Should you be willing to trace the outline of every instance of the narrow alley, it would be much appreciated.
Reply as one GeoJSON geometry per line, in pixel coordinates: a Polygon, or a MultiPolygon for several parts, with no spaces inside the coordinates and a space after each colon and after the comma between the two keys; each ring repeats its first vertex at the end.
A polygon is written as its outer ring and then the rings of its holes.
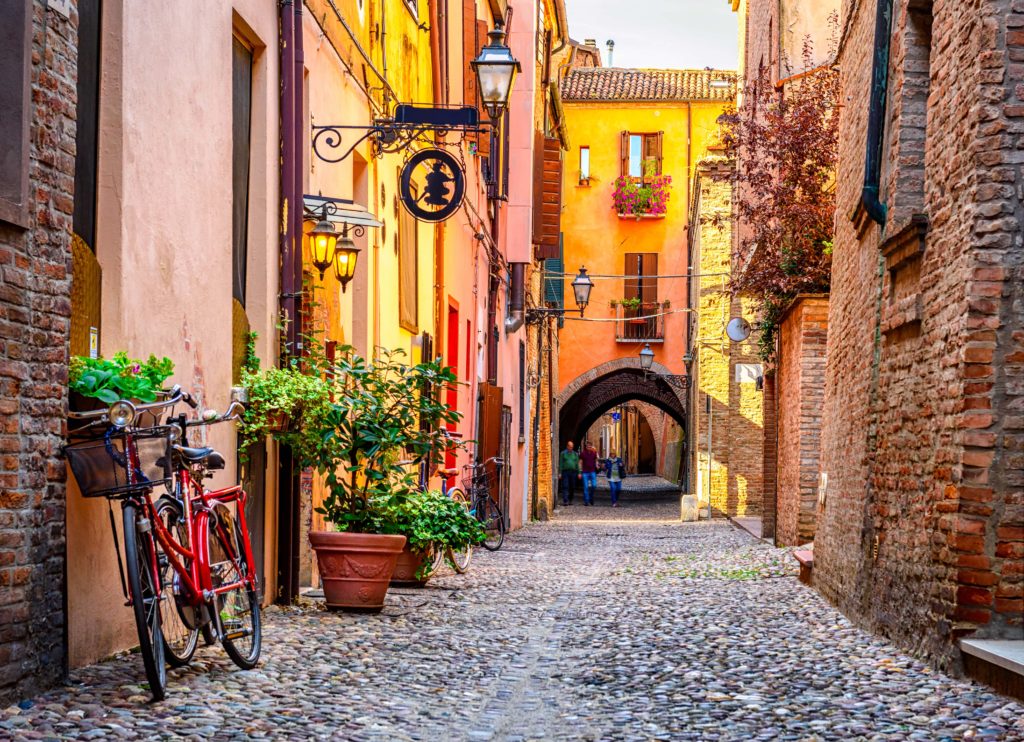
{"type": "Polygon", "coordinates": [[[678,523],[675,501],[626,498],[623,508],[612,511],[599,499],[596,507],[561,509],[553,520],[512,533],[501,553],[477,552],[470,574],[437,577],[425,589],[392,590],[380,615],[329,614],[307,601],[295,608],[273,607],[266,612],[264,660],[256,670],[239,672],[217,648],[201,649],[191,667],[170,672],[167,701],[148,705],[141,664],[130,654],[72,672],[72,683],[0,713],[0,733],[20,738],[151,738],[171,733],[204,738],[333,738],[377,740],[663,739],[924,740],[963,739],[1024,740],[1024,707],[980,685],[947,677],[853,626],[815,592],[796,581],[794,559],[725,521],[678,523]]]}

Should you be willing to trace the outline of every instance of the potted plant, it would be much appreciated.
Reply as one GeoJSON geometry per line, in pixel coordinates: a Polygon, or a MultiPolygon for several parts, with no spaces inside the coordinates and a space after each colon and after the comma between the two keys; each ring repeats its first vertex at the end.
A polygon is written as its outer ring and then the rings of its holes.
{"type": "Polygon", "coordinates": [[[408,522],[405,514],[420,491],[415,466],[440,454],[451,443],[441,430],[445,424],[457,422],[459,415],[439,400],[438,391],[458,382],[452,370],[435,362],[410,365],[403,362],[401,351],[384,352],[368,361],[346,346],[334,366],[336,398],[329,410],[314,464],[327,483],[327,495],[318,510],[337,530],[310,532],[328,607],[365,611],[381,610],[396,562],[407,540],[408,522]]]}
{"type": "Polygon", "coordinates": [[[486,536],[482,523],[468,512],[463,504],[435,490],[417,492],[395,511],[391,519],[396,531],[406,536],[406,544],[397,561],[391,584],[409,586],[423,586],[431,575],[435,554],[439,551],[444,554],[449,548],[458,551],[483,542],[486,536]]]}
{"type": "Polygon", "coordinates": [[[271,435],[279,442],[288,445],[302,466],[314,465],[322,440],[322,435],[334,396],[334,386],[332,372],[320,339],[315,336],[303,337],[306,354],[288,359],[283,366],[261,369],[255,350],[256,333],[248,333],[240,383],[246,389],[247,401],[245,411],[238,425],[239,447],[243,457],[250,446],[271,435]]]}
{"type": "MultiPolygon", "coordinates": [[[[107,407],[121,399],[144,403],[155,401],[165,382],[173,373],[174,363],[167,357],[158,358],[151,354],[147,360],[132,359],[124,352],[119,352],[110,358],[78,356],[71,357],[69,365],[69,408],[77,413],[107,407]]],[[[69,428],[73,429],[85,425],[86,421],[69,421],[69,428]]]]}

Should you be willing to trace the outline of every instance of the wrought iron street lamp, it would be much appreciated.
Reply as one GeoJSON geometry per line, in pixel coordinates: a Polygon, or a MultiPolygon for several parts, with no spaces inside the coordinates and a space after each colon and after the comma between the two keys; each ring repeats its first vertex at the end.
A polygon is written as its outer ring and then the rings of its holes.
{"type": "Polygon", "coordinates": [[[645,372],[645,373],[651,370],[655,355],[653,351],[650,347],[649,343],[645,343],[639,354],[641,367],[645,372]]]}
{"type": "MultiPolygon", "coordinates": [[[[581,267],[571,284],[574,292],[574,296],[581,319],[584,315],[584,311],[589,302],[590,293],[593,287],[593,280],[588,276],[586,267],[581,267]]],[[[526,310],[526,320],[528,324],[537,324],[546,317],[563,317],[566,312],[565,308],[557,307],[550,308],[531,308],[526,310]]]]}
{"type": "Polygon", "coordinates": [[[576,303],[579,309],[581,318],[583,317],[585,309],[589,302],[589,297],[593,286],[593,282],[587,274],[587,268],[581,267],[579,272],[572,282],[576,303]]]}
{"type": "Polygon", "coordinates": [[[335,252],[338,236],[333,224],[327,218],[326,205],[321,214],[320,219],[311,231],[309,237],[309,244],[312,263],[319,271],[322,280],[325,272],[335,260],[335,252]]]}
{"type": "Polygon", "coordinates": [[[521,67],[520,63],[513,57],[510,48],[504,43],[506,34],[503,24],[497,23],[493,30],[489,32],[490,43],[483,47],[478,57],[470,62],[476,75],[481,99],[492,121],[500,119],[507,107],[515,78],[521,67]]]}
{"type": "MultiPolygon", "coordinates": [[[[691,381],[688,373],[680,374],[671,374],[653,373],[652,370],[655,353],[651,348],[649,343],[645,343],[639,354],[640,366],[644,373],[644,378],[652,377],[656,380],[662,381],[672,388],[684,390],[689,389],[691,381]]],[[[692,361],[692,356],[688,353],[683,359],[689,370],[689,365],[692,361]]]]}
{"type": "Polygon", "coordinates": [[[340,282],[343,294],[347,285],[352,279],[355,272],[358,257],[359,249],[348,234],[348,225],[346,224],[341,241],[337,244],[334,259],[334,269],[336,278],[340,282]]]}

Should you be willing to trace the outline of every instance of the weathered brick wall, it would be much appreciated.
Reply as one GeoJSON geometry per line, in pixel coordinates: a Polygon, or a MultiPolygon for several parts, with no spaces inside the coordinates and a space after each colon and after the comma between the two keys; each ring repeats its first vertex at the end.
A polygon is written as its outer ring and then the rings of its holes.
{"type": "Polygon", "coordinates": [[[814,539],[818,495],[821,409],[824,387],[824,375],[828,314],[828,299],[820,296],[802,296],[796,298],[783,317],[779,333],[780,341],[774,387],[778,396],[777,427],[777,521],[776,542],[781,545],[793,545],[806,543],[814,539]]]}
{"type": "Polygon", "coordinates": [[[1020,401],[1022,367],[1019,281],[1021,277],[1019,133],[1024,109],[1021,66],[1012,61],[1024,58],[1024,7],[1007,0],[935,2],[929,54],[917,47],[930,40],[905,0],[897,0],[883,199],[895,207],[883,232],[856,209],[862,182],[875,7],[861,4],[853,16],[840,64],[846,104],[842,108],[836,240],[834,248],[821,466],[830,479],[817,531],[815,581],[824,594],[857,621],[946,666],[956,665],[955,637],[981,628],[983,635],[1004,636],[1020,633],[1022,531],[1020,401]],[[910,220],[919,211],[928,218],[927,234],[910,220]],[[926,95],[921,87],[928,80],[941,87],[926,95]]]}
{"type": "Polygon", "coordinates": [[[697,392],[691,417],[693,428],[690,438],[695,452],[693,463],[697,470],[691,477],[696,493],[706,502],[708,495],[708,429],[711,429],[710,494],[712,507],[726,515],[760,515],[762,507],[763,485],[763,400],[753,381],[737,382],[736,364],[757,364],[756,341],[753,336],[744,343],[732,344],[724,333],[730,317],[753,317],[752,301],[731,296],[728,286],[728,274],[732,265],[731,187],[726,177],[729,164],[712,158],[702,164],[695,194],[699,201],[695,259],[701,277],[697,283],[696,371],[697,392]],[[707,405],[708,396],[711,400],[710,422],[707,405]]]}
{"type": "Polygon", "coordinates": [[[58,457],[65,421],[70,299],[69,269],[74,175],[77,36],[75,10],[70,21],[34,1],[31,82],[32,89],[30,171],[31,223],[25,231],[0,222],[0,483],[0,706],[58,682],[65,664],[63,599],[65,465],[58,457]]]}

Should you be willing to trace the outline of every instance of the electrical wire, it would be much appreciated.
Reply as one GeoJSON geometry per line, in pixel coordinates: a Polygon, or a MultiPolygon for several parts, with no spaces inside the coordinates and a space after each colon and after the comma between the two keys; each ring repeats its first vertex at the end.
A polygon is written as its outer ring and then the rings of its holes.
{"type": "MultiPolygon", "coordinates": [[[[632,279],[636,280],[645,279],[664,279],[695,278],[729,276],[732,272],[718,272],[714,273],[659,274],[644,275],[634,274],[588,274],[590,278],[609,279],[632,279]]],[[[572,278],[576,277],[577,273],[562,273],[545,270],[545,279],[554,280],[572,278]]]]}
{"type": "MultiPolygon", "coordinates": [[[[625,320],[621,317],[599,318],[593,318],[573,316],[569,313],[573,310],[566,309],[563,319],[582,322],[596,322],[600,323],[611,322],[622,322],[625,320]]],[[[663,312],[635,317],[630,317],[629,320],[638,320],[651,319],[668,315],[680,313],[692,313],[697,311],[695,309],[687,308],[680,308],[663,312]]]]}

